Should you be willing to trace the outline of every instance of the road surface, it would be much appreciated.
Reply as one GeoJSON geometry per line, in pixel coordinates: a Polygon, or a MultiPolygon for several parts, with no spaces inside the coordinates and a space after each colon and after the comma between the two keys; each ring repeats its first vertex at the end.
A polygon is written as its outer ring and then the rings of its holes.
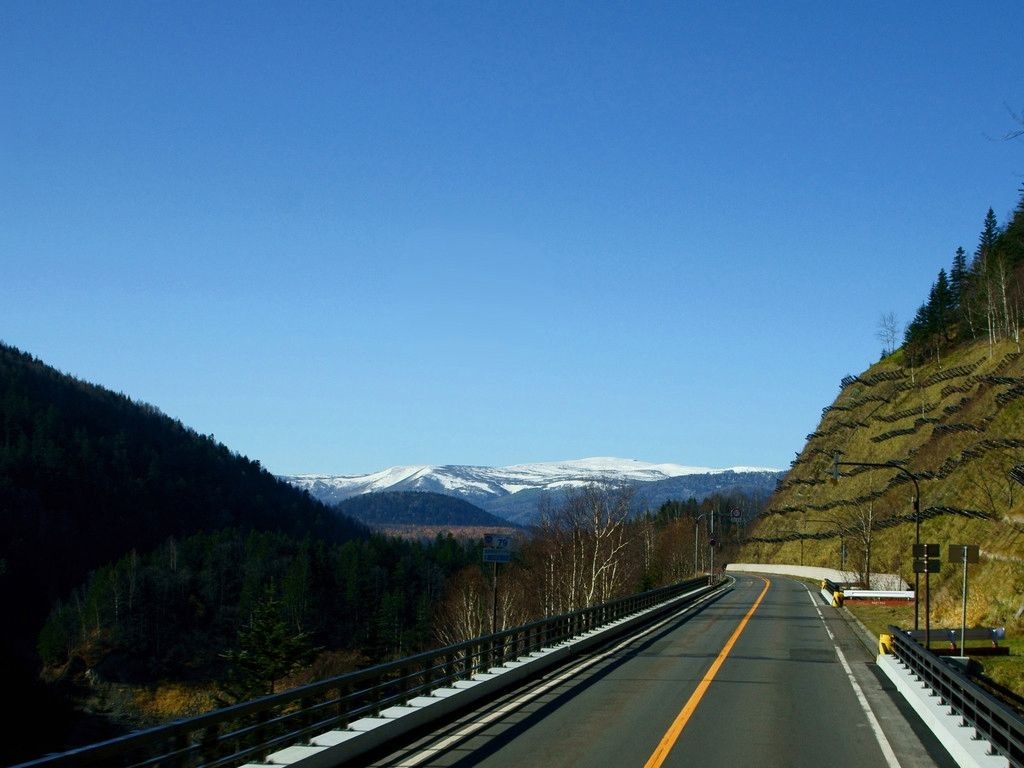
{"type": "Polygon", "coordinates": [[[877,766],[920,768],[955,764],[873,668],[873,654],[843,613],[823,604],[806,583],[783,577],[739,574],[732,589],[699,610],[676,616],[645,636],[618,643],[580,659],[572,671],[558,671],[460,719],[403,750],[378,759],[372,766],[483,767],[560,766],[672,768],[695,765],[704,768],[827,766],[831,768],[877,766]]]}

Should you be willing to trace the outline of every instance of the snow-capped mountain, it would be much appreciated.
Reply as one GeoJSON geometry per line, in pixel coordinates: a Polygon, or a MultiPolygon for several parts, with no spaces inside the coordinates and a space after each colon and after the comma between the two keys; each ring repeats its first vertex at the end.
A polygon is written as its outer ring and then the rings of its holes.
{"type": "Polygon", "coordinates": [[[356,476],[308,474],[281,478],[330,505],[360,494],[387,491],[427,491],[458,497],[514,521],[529,519],[540,494],[594,483],[610,485],[635,484],[648,504],[659,504],[666,498],[700,498],[717,490],[757,488],[770,491],[782,473],[775,469],[740,467],[715,469],[665,463],[657,464],[627,459],[601,457],[568,461],[523,464],[500,468],[457,465],[432,466],[428,465],[394,467],[374,473],[356,476]]]}

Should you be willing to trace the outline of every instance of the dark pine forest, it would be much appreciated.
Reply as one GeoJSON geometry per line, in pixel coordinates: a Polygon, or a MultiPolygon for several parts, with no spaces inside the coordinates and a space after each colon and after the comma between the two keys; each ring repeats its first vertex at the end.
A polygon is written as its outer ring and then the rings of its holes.
{"type": "Polygon", "coordinates": [[[264,692],[298,666],[333,657],[326,651],[345,650],[344,666],[417,650],[431,642],[429,607],[450,575],[479,554],[449,537],[426,545],[384,538],[277,479],[264,468],[148,405],[64,374],[11,346],[0,345],[0,586],[11,622],[0,639],[5,678],[24,721],[7,723],[26,739],[4,745],[6,763],[110,734],[106,725],[99,731],[65,704],[82,670],[106,680],[145,685],[167,678],[222,680],[217,694],[225,700],[264,692]],[[258,652],[271,639],[290,650],[283,664],[258,652]],[[45,669],[51,682],[40,682],[45,669]]]}

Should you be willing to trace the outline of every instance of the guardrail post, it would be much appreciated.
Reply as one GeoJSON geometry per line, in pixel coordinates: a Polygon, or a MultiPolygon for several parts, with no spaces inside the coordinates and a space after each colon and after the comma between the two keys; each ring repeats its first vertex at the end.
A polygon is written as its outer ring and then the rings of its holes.
{"type": "Polygon", "coordinates": [[[305,728],[312,725],[315,721],[315,715],[311,711],[315,703],[312,697],[307,696],[300,699],[300,712],[298,718],[300,728],[305,728]]]}
{"type": "Polygon", "coordinates": [[[399,693],[403,694],[407,693],[410,687],[410,681],[411,683],[409,667],[406,665],[399,668],[399,676],[397,688],[399,693]]]}
{"type": "Polygon", "coordinates": [[[171,751],[179,756],[172,763],[172,765],[179,766],[184,766],[195,762],[194,758],[190,760],[186,757],[180,756],[185,749],[189,746],[189,736],[187,732],[180,732],[175,735],[171,741],[172,746],[171,751]]]}
{"type": "Polygon", "coordinates": [[[266,709],[261,709],[256,714],[256,718],[257,726],[253,733],[252,739],[254,744],[261,745],[257,754],[259,760],[263,761],[269,753],[264,746],[267,740],[267,728],[266,723],[269,718],[269,714],[266,709]]]}
{"type": "Polygon", "coordinates": [[[217,759],[217,748],[219,737],[220,726],[216,723],[212,723],[203,729],[203,735],[200,741],[200,753],[203,757],[203,763],[208,764],[217,759]]]}
{"type": "Polygon", "coordinates": [[[445,654],[442,670],[443,683],[448,684],[454,681],[454,653],[449,652],[445,654]]]}
{"type": "Polygon", "coordinates": [[[346,702],[350,697],[351,689],[351,684],[341,684],[336,688],[337,694],[337,714],[336,716],[339,727],[343,729],[347,727],[349,723],[348,713],[351,708],[346,702]]]}

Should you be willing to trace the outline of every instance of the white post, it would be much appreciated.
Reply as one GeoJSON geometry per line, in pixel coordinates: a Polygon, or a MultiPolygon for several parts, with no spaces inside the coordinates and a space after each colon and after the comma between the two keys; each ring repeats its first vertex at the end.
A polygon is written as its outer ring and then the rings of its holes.
{"type": "Polygon", "coordinates": [[[965,648],[964,644],[965,640],[966,618],[967,612],[967,577],[968,555],[968,548],[964,544],[962,553],[963,563],[963,596],[962,615],[960,653],[961,656],[965,656],[965,648]]]}

